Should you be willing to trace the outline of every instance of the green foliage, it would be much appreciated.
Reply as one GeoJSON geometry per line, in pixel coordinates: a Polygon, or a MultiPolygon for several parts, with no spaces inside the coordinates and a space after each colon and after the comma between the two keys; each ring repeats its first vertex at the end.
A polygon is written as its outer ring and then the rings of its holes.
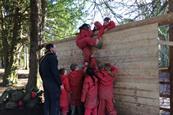
{"type": "Polygon", "coordinates": [[[64,39],[65,37],[69,37],[73,35],[75,32],[75,28],[77,24],[78,21],[82,15],[81,9],[76,7],[75,5],[75,1],[73,0],[60,0],[55,4],[53,4],[49,2],[47,8],[46,22],[45,27],[45,40],[50,41],[58,39],[64,39]]]}

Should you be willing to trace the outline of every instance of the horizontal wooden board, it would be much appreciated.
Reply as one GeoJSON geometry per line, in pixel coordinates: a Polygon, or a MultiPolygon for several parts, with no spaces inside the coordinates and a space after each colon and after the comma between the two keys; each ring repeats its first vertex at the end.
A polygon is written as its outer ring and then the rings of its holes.
{"type": "MultiPolygon", "coordinates": [[[[126,88],[128,89],[122,88],[115,88],[114,94],[117,95],[123,95],[127,96],[140,97],[147,98],[151,98],[155,97],[155,94],[159,91],[147,90],[142,90],[135,88],[126,88]]],[[[158,99],[158,97],[155,98],[158,99]]]]}
{"type": "Polygon", "coordinates": [[[154,91],[158,91],[158,93],[156,93],[156,96],[160,95],[159,94],[159,83],[155,84],[157,83],[150,84],[146,83],[148,84],[144,83],[135,83],[135,81],[133,82],[118,82],[115,84],[115,88],[130,88],[143,90],[154,91]]]}
{"type": "Polygon", "coordinates": [[[143,104],[138,103],[120,102],[116,102],[116,107],[118,111],[118,114],[121,115],[149,115],[147,114],[154,115],[159,115],[159,107],[157,105],[151,106],[143,104]]]}
{"type": "Polygon", "coordinates": [[[145,97],[141,96],[140,98],[140,96],[136,96],[124,95],[116,94],[115,99],[117,102],[121,102],[136,103],[143,104],[152,106],[159,105],[159,97],[157,98],[154,96],[153,98],[149,97],[145,97]]]}

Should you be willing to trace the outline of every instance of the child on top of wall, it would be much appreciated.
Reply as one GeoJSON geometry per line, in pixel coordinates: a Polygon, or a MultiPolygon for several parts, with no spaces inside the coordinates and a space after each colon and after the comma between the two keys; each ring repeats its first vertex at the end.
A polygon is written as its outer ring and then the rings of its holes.
{"type": "Polygon", "coordinates": [[[104,34],[104,27],[99,21],[95,21],[97,22],[94,22],[94,27],[93,32],[97,31],[98,32],[97,35],[98,39],[101,39],[103,34],[104,34]]]}
{"type": "Polygon", "coordinates": [[[71,71],[68,75],[69,82],[71,91],[71,115],[78,115],[82,115],[83,112],[82,111],[81,96],[83,83],[84,76],[84,74],[86,67],[84,66],[81,70],[77,64],[71,64],[70,67],[71,71]],[[77,111],[77,114],[76,113],[77,111]]]}
{"type": "Polygon", "coordinates": [[[82,50],[84,58],[84,64],[85,62],[89,63],[90,61],[90,60],[92,53],[92,47],[97,46],[98,42],[99,44],[99,39],[92,39],[93,33],[91,30],[91,29],[90,25],[86,24],[84,24],[79,28],[80,32],[77,36],[76,41],[76,45],[82,50]]]}
{"type": "Polygon", "coordinates": [[[85,107],[85,114],[83,115],[97,115],[98,98],[98,80],[93,69],[89,68],[87,68],[86,71],[86,73],[83,86],[81,101],[84,103],[85,107]]]}
{"type": "Polygon", "coordinates": [[[114,80],[115,76],[114,78],[115,75],[118,71],[117,67],[113,66],[110,64],[104,64],[104,66],[99,66],[99,72],[98,70],[97,75],[99,79],[98,91],[99,99],[98,115],[105,115],[105,109],[108,113],[108,115],[117,115],[117,112],[115,108],[114,109],[113,98],[113,84],[114,80]]]}
{"type": "Polygon", "coordinates": [[[104,22],[103,27],[104,25],[104,31],[107,31],[112,29],[116,27],[116,25],[114,21],[112,21],[109,17],[105,17],[107,18],[104,18],[104,22]]]}
{"type": "Polygon", "coordinates": [[[61,115],[67,115],[68,111],[69,113],[69,109],[70,101],[69,103],[70,99],[70,89],[68,77],[67,72],[65,69],[66,68],[63,68],[59,70],[60,74],[61,81],[62,83],[61,92],[60,99],[60,103],[61,115]]]}

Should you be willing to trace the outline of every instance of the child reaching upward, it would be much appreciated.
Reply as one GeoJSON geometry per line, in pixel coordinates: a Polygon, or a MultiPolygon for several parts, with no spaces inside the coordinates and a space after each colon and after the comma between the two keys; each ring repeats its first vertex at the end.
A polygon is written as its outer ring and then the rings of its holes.
{"type": "Polygon", "coordinates": [[[89,68],[87,68],[86,73],[86,75],[84,81],[83,87],[81,100],[84,104],[85,108],[85,114],[83,115],[97,115],[97,111],[98,99],[98,92],[97,94],[98,88],[98,81],[95,74],[93,69],[89,68]]]}
{"type": "Polygon", "coordinates": [[[66,70],[63,68],[59,70],[60,74],[61,81],[62,83],[61,92],[60,99],[60,103],[61,115],[67,115],[67,114],[69,110],[69,105],[70,105],[69,101],[70,97],[69,99],[70,93],[70,89],[69,82],[66,70]]]}
{"type": "Polygon", "coordinates": [[[104,64],[104,66],[100,67],[99,72],[98,70],[97,75],[99,79],[99,83],[98,87],[99,91],[98,89],[99,100],[98,115],[105,115],[105,111],[109,112],[108,113],[108,115],[117,115],[117,112],[115,108],[114,109],[113,98],[113,84],[115,77],[114,77],[115,75],[118,71],[117,67],[113,66],[110,64],[104,64]]]}

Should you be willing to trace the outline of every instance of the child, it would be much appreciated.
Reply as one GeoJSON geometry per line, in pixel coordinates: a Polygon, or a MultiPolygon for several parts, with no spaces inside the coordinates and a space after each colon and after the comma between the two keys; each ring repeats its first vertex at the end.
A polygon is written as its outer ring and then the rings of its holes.
{"type": "Polygon", "coordinates": [[[104,18],[104,25],[103,23],[104,29],[105,31],[110,30],[116,27],[116,25],[114,21],[112,21],[109,17],[105,17],[107,18],[104,18]]]}
{"type": "Polygon", "coordinates": [[[105,64],[105,65],[101,67],[99,71],[98,70],[97,75],[99,79],[99,87],[98,85],[99,93],[99,102],[98,115],[105,115],[105,110],[107,111],[109,115],[117,115],[117,112],[114,107],[113,100],[113,86],[114,76],[111,75],[115,75],[118,71],[117,67],[113,66],[109,64],[105,64]]]}
{"type": "Polygon", "coordinates": [[[104,34],[104,27],[100,22],[96,21],[94,24],[94,26],[95,26],[93,31],[98,31],[98,39],[101,39],[103,34],[104,34]]]}
{"type": "Polygon", "coordinates": [[[85,62],[89,63],[90,61],[90,60],[92,53],[92,47],[97,46],[97,45],[99,41],[98,39],[92,39],[93,33],[91,30],[90,25],[86,24],[84,24],[78,29],[80,29],[80,33],[78,35],[76,39],[76,45],[82,50],[84,58],[84,64],[85,62]]]}
{"type": "Polygon", "coordinates": [[[71,64],[70,67],[71,71],[68,76],[69,80],[70,87],[71,91],[71,111],[72,109],[71,113],[72,111],[71,115],[76,115],[75,113],[77,109],[78,115],[82,115],[82,112],[81,99],[82,88],[84,76],[84,67],[83,69],[79,69],[78,65],[76,64],[71,64]]]}
{"type": "Polygon", "coordinates": [[[63,68],[59,70],[62,84],[61,91],[60,100],[60,104],[61,114],[63,115],[67,115],[67,114],[69,110],[69,103],[70,105],[69,100],[69,95],[70,89],[69,82],[66,70],[63,68]]]}
{"type": "Polygon", "coordinates": [[[98,85],[97,81],[98,81],[94,72],[91,68],[87,68],[86,73],[86,74],[83,86],[81,101],[84,103],[85,107],[85,114],[83,115],[97,115],[97,111],[98,99],[98,92],[97,94],[98,89],[98,85]]]}

